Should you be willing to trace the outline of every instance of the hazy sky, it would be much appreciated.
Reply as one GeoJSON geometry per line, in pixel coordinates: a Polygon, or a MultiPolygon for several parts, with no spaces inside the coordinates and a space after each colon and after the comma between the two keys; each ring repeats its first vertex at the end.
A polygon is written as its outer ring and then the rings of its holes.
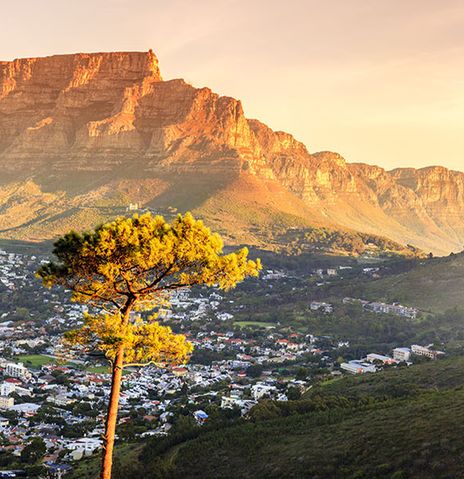
{"type": "Polygon", "coordinates": [[[273,128],[287,131],[306,144],[310,151],[331,150],[341,153],[347,160],[379,164],[387,168],[439,164],[464,171],[464,0],[82,0],[0,0],[1,23],[0,36],[0,59],[5,60],[21,57],[77,52],[153,49],[160,61],[161,70],[165,79],[182,77],[197,87],[208,86],[217,92],[241,99],[247,116],[259,119],[273,128]]]}

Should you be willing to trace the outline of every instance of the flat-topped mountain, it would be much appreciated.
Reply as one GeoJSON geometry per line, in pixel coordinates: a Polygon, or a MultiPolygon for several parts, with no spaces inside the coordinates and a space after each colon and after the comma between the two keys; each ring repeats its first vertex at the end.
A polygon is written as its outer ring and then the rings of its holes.
{"type": "Polygon", "coordinates": [[[70,228],[86,228],[134,204],[159,210],[194,210],[234,242],[271,244],[276,232],[312,226],[349,229],[386,236],[402,244],[413,244],[427,251],[443,254],[461,250],[464,242],[464,174],[439,167],[386,171],[379,167],[346,162],[339,154],[329,152],[311,153],[288,133],[275,132],[259,121],[246,119],[240,101],[217,95],[207,88],[196,88],[179,79],[162,80],[156,56],[150,51],[61,55],[0,63],[0,237],[38,240],[52,237],[70,228]]]}

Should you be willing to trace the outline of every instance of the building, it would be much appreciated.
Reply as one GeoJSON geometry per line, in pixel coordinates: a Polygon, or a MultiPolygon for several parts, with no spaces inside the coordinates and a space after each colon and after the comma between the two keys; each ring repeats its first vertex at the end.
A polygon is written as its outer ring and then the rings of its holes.
{"type": "Polygon", "coordinates": [[[438,358],[440,356],[445,354],[445,353],[441,351],[431,350],[429,345],[429,347],[428,347],[417,345],[412,345],[411,348],[412,353],[420,356],[424,356],[434,360],[438,358]]]}
{"type": "Polygon", "coordinates": [[[59,395],[49,396],[47,399],[48,401],[53,403],[57,405],[58,406],[66,406],[75,402],[76,402],[76,399],[71,398],[64,394],[57,394],[59,395]]]}
{"type": "Polygon", "coordinates": [[[194,412],[193,415],[197,423],[200,425],[204,424],[207,420],[208,419],[208,415],[205,411],[201,410],[198,410],[194,412]]]}
{"type": "Polygon", "coordinates": [[[264,397],[269,397],[276,392],[276,388],[275,386],[259,383],[257,383],[251,387],[251,392],[254,399],[256,401],[264,397]]]}
{"type": "Polygon", "coordinates": [[[9,409],[14,406],[14,398],[6,396],[0,396],[0,409],[9,409]]]}
{"type": "Polygon", "coordinates": [[[245,400],[236,395],[232,395],[230,396],[223,396],[221,399],[221,408],[226,409],[232,408],[236,408],[240,409],[242,415],[246,415],[249,411],[257,402],[253,400],[245,400]]]}
{"type": "Polygon", "coordinates": [[[127,211],[135,211],[139,210],[139,206],[138,203],[129,203],[128,208],[127,206],[127,211]]]}
{"type": "Polygon", "coordinates": [[[409,348],[398,347],[398,348],[393,349],[393,358],[398,361],[402,362],[406,362],[410,360],[411,353],[411,349],[409,348]]]}
{"type": "Polygon", "coordinates": [[[4,381],[0,386],[0,396],[8,396],[16,390],[16,386],[15,384],[10,382],[4,381]]]}
{"type": "Polygon", "coordinates": [[[85,454],[90,454],[102,447],[102,442],[100,439],[87,437],[86,438],[82,438],[72,442],[66,445],[66,449],[70,451],[81,451],[85,454]]]}
{"type": "Polygon", "coordinates": [[[5,374],[12,377],[24,379],[29,377],[31,375],[26,367],[24,367],[23,363],[14,363],[8,362],[5,367],[5,374]]]}
{"type": "Polygon", "coordinates": [[[411,319],[416,319],[418,314],[418,310],[414,308],[403,306],[399,304],[388,304],[380,302],[372,302],[365,305],[365,308],[374,312],[379,313],[395,315],[405,317],[411,319]]]}
{"type": "Polygon", "coordinates": [[[323,302],[312,301],[310,304],[310,309],[313,311],[321,311],[325,313],[331,313],[335,310],[331,304],[323,302]]]}
{"type": "Polygon", "coordinates": [[[346,363],[342,363],[340,366],[342,370],[352,374],[362,374],[370,372],[376,372],[376,367],[372,364],[364,362],[361,360],[353,360],[346,363]]]}
{"type": "Polygon", "coordinates": [[[21,414],[26,417],[30,417],[35,415],[40,407],[40,405],[39,404],[31,403],[21,403],[23,404],[18,404],[11,407],[12,410],[17,412],[21,414]]]}
{"type": "Polygon", "coordinates": [[[384,364],[396,364],[397,362],[398,361],[388,356],[378,354],[374,353],[370,353],[369,355],[368,353],[366,360],[371,363],[378,362],[380,362],[384,364]]]}

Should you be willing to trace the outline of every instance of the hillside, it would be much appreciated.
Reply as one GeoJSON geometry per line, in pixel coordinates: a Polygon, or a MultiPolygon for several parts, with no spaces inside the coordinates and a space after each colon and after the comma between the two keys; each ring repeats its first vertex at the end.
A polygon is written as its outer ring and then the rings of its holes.
{"type": "Polygon", "coordinates": [[[71,227],[82,229],[126,211],[130,203],[160,212],[192,210],[214,228],[220,226],[228,242],[272,246],[274,227],[324,227],[342,231],[356,231],[388,238],[404,246],[409,244],[439,254],[460,251],[464,242],[464,174],[439,167],[386,171],[379,167],[346,162],[339,154],[328,152],[310,153],[304,145],[285,132],[275,132],[259,121],[246,118],[240,100],[217,95],[207,88],[196,88],[179,79],[163,81],[156,56],[150,51],[59,55],[43,58],[29,58],[0,63],[0,238],[38,241],[52,238],[71,227]]]}
{"type": "Polygon", "coordinates": [[[344,378],[315,389],[305,400],[283,403],[264,402],[254,409],[251,421],[219,429],[191,431],[170,439],[149,441],[140,456],[138,464],[124,465],[125,452],[120,456],[117,477],[134,478],[142,474],[148,478],[271,478],[286,477],[290,478],[397,479],[436,479],[464,476],[463,460],[464,448],[461,438],[464,431],[464,361],[460,358],[413,366],[409,368],[368,375],[361,378],[344,378]]]}
{"type": "Polygon", "coordinates": [[[456,307],[464,307],[463,295],[464,287],[464,253],[456,255],[430,260],[419,264],[408,272],[389,276],[379,280],[369,282],[365,284],[363,296],[367,299],[384,300],[388,302],[396,301],[417,307],[427,311],[440,312],[456,307]]]}

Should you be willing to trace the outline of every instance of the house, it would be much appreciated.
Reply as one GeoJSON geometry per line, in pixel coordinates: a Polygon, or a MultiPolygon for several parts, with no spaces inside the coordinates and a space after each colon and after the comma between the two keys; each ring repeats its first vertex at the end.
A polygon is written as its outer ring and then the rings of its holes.
{"type": "Polygon", "coordinates": [[[14,411],[18,412],[27,417],[30,417],[35,415],[40,407],[40,405],[32,403],[24,403],[22,404],[15,405],[10,408],[10,409],[14,411]]]}
{"type": "Polygon", "coordinates": [[[0,396],[8,396],[16,390],[16,384],[13,383],[8,381],[4,381],[0,386],[0,396]]]}
{"type": "Polygon", "coordinates": [[[44,464],[47,466],[48,470],[49,477],[58,479],[63,477],[66,474],[70,473],[73,469],[71,465],[67,464],[58,464],[50,462],[48,462],[44,464]]]}
{"type": "Polygon", "coordinates": [[[328,314],[333,312],[334,310],[333,306],[331,304],[323,302],[312,301],[310,304],[310,309],[313,311],[321,311],[328,314]]]}
{"type": "Polygon", "coordinates": [[[232,408],[236,407],[240,409],[242,416],[248,413],[251,408],[256,405],[256,401],[252,400],[246,400],[234,395],[229,396],[223,396],[221,399],[221,408],[225,409],[232,408]]]}
{"type": "Polygon", "coordinates": [[[78,439],[74,441],[67,444],[65,448],[70,451],[81,451],[85,454],[91,454],[102,447],[102,440],[95,438],[86,437],[84,438],[78,439]]]}
{"type": "Polygon", "coordinates": [[[207,420],[209,416],[208,415],[205,411],[201,410],[198,410],[194,412],[193,415],[198,424],[200,425],[204,424],[207,420]]]}
{"type": "Polygon", "coordinates": [[[8,426],[9,424],[9,420],[8,418],[0,417],[0,428],[4,428],[8,426]]]}
{"type": "Polygon", "coordinates": [[[65,406],[73,403],[77,401],[76,400],[67,396],[68,395],[62,394],[57,394],[59,395],[48,396],[47,401],[51,402],[57,405],[58,406],[65,406]]]}
{"type": "Polygon", "coordinates": [[[274,393],[276,392],[276,387],[274,386],[261,383],[257,383],[251,387],[251,392],[254,399],[256,401],[266,396],[269,397],[274,393]]]}
{"type": "Polygon", "coordinates": [[[177,376],[183,376],[187,374],[189,370],[183,367],[178,366],[174,366],[172,369],[172,372],[177,376]]]}

